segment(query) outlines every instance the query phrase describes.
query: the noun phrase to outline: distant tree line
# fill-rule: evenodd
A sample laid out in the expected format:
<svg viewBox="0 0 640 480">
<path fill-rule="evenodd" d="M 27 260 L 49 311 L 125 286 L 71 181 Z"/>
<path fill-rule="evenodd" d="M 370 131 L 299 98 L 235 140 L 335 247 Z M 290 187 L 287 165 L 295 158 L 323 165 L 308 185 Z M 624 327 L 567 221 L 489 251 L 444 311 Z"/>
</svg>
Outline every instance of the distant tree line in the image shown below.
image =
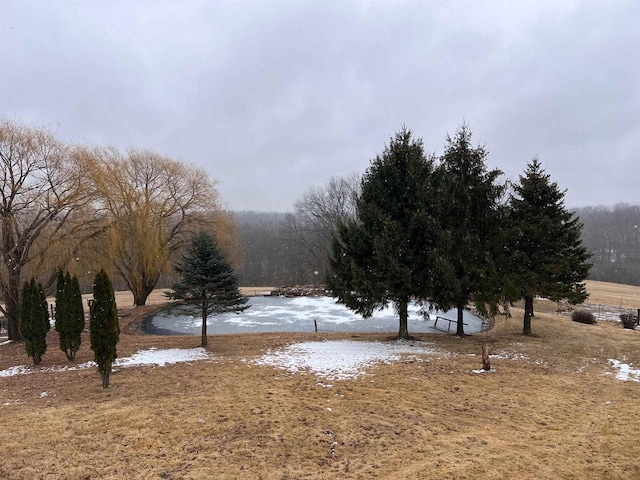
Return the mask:
<svg viewBox="0 0 640 480">
<path fill-rule="evenodd" d="M 640 205 L 619 204 L 612 207 L 601 206 L 580 208 L 575 211 L 583 224 L 582 237 L 583 244 L 592 254 L 590 261 L 593 265 L 590 272 L 590 279 L 632 285 L 640 285 Z"/>
<path fill-rule="evenodd" d="M 314 273 L 319 267 L 312 252 L 306 247 L 294 241 L 286 228 L 287 214 L 283 213 L 267 212 L 239 211 L 234 213 L 238 242 L 235 252 L 237 260 L 237 272 L 240 284 L 247 286 L 266 286 L 277 287 L 289 285 L 302 285 L 325 281 Z"/>
<path fill-rule="evenodd" d="M 293 212 L 285 213 L 243 211 L 235 212 L 235 221 L 238 233 L 238 244 L 236 252 L 238 266 L 237 270 L 241 285 L 256 286 L 316 285 L 324 283 L 328 270 L 332 236 L 336 231 L 339 221 L 355 216 L 355 204 L 360 184 L 360 177 L 354 173 L 344 178 L 333 177 L 323 186 L 310 186 L 295 203 Z"/>
<path fill-rule="evenodd" d="M 313 273 L 326 271 L 328 263 L 328 250 L 330 243 L 330 228 L 325 231 L 322 242 L 313 240 L 321 236 L 313 230 L 292 230 L 291 226 L 302 221 L 297 209 L 290 213 L 234 211 L 238 232 L 238 244 L 235 250 L 238 263 L 238 273 L 241 285 L 258 286 L 274 286 L 311 284 L 323 280 L 323 276 Z M 583 226 L 581 234 L 582 244 L 592 255 L 589 261 L 592 265 L 588 279 L 640 286 L 640 206 L 621 204 L 613 206 L 584 207 L 573 210 Z M 328 185 L 324 187 L 314 186 L 297 201 L 300 202 L 311 192 L 331 190 Z"/>
</svg>

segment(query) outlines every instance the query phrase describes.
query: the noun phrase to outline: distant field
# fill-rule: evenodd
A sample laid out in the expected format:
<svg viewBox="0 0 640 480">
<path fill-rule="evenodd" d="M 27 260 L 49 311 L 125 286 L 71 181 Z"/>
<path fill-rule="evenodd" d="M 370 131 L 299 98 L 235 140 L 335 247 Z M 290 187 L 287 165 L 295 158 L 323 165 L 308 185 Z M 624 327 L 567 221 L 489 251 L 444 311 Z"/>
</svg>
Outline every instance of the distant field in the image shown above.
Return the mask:
<svg viewBox="0 0 640 480">
<path fill-rule="evenodd" d="M 445 334 L 421 334 L 413 343 L 437 351 L 433 354 L 404 357 L 364 368 L 366 374 L 355 379 L 327 381 L 302 370 L 295 374 L 254 362 L 297 342 L 333 340 L 396 342 L 384 334 L 298 333 L 226 335 L 210 337 L 211 359 L 171 365 L 118 368 L 107 391 L 100 388 L 100 376 L 92 369 L 61 371 L 67 363 L 52 330 L 42 368 L 28 375 L 1 376 L 11 367 L 30 364 L 20 344 L 0 344 L 0 478 L 15 479 L 154 479 L 472 479 L 640 479 L 637 445 L 640 428 L 640 384 L 632 374 L 640 368 L 640 331 L 623 330 L 618 323 L 601 322 L 593 326 L 573 323 L 567 313 L 556 314 L 555 305 L 539 303 L 533 323 L 533 337 L 522 337 L 521 309 L 514 308 L 510 319 L 498 318 L 493 330 L 461 339 Z M 126 326 L 154 310 L 154 305 L 123 312 L 119 357 L 129 357 L 144 349 L 193 349 L 200 339 L 188 336 L 154 337 L 130 333 Z M 640 288 L 589 281 L 590 302 L 636 308 Z M 481 346 L 489 345 L 494 373 L 473 373 L 481 367 Z M 85 336 L 75 366 L 93 359 Z M 627 382 L 615 377 L 624 372 L 610 360 L 620 361 L 631 373 Z M 125 310 L 133 300 L 118 293 L 118 305 Z M 151 303 L 163 301 L 161 294 L 153 295 Z"/>
<path fill-rule="evenodd" d="M 635 309 L 640 308 L 640 286 L 634 286 L 595 281 L 587 281 L 586 283 L 589 296 L 587 303 L 609 305 Z"/>
</svg>

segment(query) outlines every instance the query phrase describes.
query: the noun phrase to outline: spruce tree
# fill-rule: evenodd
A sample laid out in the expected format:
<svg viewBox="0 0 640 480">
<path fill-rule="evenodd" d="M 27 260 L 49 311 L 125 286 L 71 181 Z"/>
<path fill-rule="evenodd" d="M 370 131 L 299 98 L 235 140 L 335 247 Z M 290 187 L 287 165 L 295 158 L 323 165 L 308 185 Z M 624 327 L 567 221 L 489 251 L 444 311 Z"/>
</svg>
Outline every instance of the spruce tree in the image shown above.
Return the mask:
<svg viewBox="0 0 640 480">
<path fill-rule="evenodd" d="M 502 281 L 494 260 L 500 239 L 499 234 L 502 215 L 500 200 L 505 188 L 496 181 L 501 174 L 500 170 L 488 170 L 485 161 L 488 154 L 483 146 L 472 147 L 471 142 L 471 133 L 467 125 L 461 125 L 453 138 L 447 136 L 445 148 L 439 167 L 441 182 L 438 197 L 440 201 L 439 212 L 441 226 L 434 271 L 434 283 L 433 302 L 440 310 L 457 309 L 457 335 L 464 336 L 463 312 L 468 302 L 472 301 L 482 315 L 494 315 L 498 309 Z"/>
<path fill-rule="evenodd" d="M 520 182 L 515 186 L 509 202 L 509 237 L 507 257 L 510 264 L 508 277 L 509 283 L 508 293 L 512 299 L 524 299 L 524 312 L 523 335 L 531 335 L 531 318 L 533 314 L 533 300 L 535 296 L 542 296 L 554 301 L 567 300 L 573 304 L 583 302 L 587 297 L 586 288 L 583 281 L 587 278 L 590 266 L 588 262 L 590 255 L 582 245 L 581 238 L 582 225 L 577 217 L 564 206 L 564 193 L 543 169 L 538 159 L 534 158 L 527 166 L 524 176 L 520 176 Z"/>
<path fill-rule="evenodd" d="M 173 285 L 173 291 L 167 293 L 168 298 L 182 301 L 181 307 L 193 314 L 200 314 L 202 319 L 201 340 L 201 347 L 207 347 L 207 316 L 232 312 L 239 313 L 250 307 L 246 305 L 248 298 L 240 293 L 238 282 L 232 266 L 225 256 L 212 236 L 203 231 L 193 237 L 191 242 L 181 260 L 175 267 L 175 271 L 181 276 L 180 281 Z"/>
<path fill-rule="evenodd" d="M 411 130 L 403 128 L 392 137 L 388 146 L 371 163 L 362 180 L 361 191 L 356 203 L 356 219 L 340 224 L 332 243 L 332 252 L 327 285 L 340 302 L 366 318 L 391 303 L 399 314 L 399 338 L 409 338 L 408 325 L 408 304 L 412 299 L 425 300 L 430 294 L 432 262 L 432 253 L 437 237 L 437 226 L 434 214 L 435 194 L 434 160 L 425 155 L 422 140 L 413 138 Z"/>
<path fill-rule="evenodd" d="M 34 365 L 38 365 L 41 361 L 42 357 L 46 351 L 47 346 L 46 341 L 46 336 L 50 328 L 50 323 L 47 300 L 42 287 L 33 277 L 30 282 L 25 282 L 21 295 L 21 302 L 19 316 L 19 325 L 20 333 L 25 343 L 26 354 L 33 359 Z"/>
<path fill-rule="evenodd" d="M 103 388 L 107 388 L 109 384 L 109 378 L 113 362 L 117 357 L 116 345 L 119 340 L 119 325 L 116 304 L 112 284 L 106 272 L 102 268 L 95 278 L 93 288 L 93 303 L 90 316 L 90 338 L 91 348 L 94 352 L 94 358 L 101 376 Z"/>
<path fill-rule="evenodd" d="M 57 276 L 56 297 L 56 320 L 55 327 L 59 334 L 60 348 L 66 355 L 69 360 L 73 360 L 81 344 L 81 334 L 85 324 L 84 313 L 81 294 L 78 281 L 77 276 L 71 277 L 70 272 L 63 273 L 60 269 Z"/>
</svg>

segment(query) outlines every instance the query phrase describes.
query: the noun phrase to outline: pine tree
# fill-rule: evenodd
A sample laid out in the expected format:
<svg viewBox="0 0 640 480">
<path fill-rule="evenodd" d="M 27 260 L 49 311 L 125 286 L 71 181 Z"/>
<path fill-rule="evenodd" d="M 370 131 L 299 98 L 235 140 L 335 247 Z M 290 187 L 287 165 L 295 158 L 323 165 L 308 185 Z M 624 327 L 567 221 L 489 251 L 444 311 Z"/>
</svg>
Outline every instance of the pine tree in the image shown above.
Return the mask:
<svg viewBox="0 0 640 480">
<path fill-rule="evenodd" d="M 212 236 L 203 231 L 193 237 L 190 244 L 180 262 L 175 266 L 175 270 L 181 277 L 180 282 L 173 285 L 173 291 L 167 293 L 168 298 L 176 300 L 182 300 L 181 307 L 193 314 L 200 314 L 202 319 L 201 342 L 202 347 L 207 347 L 207 316 L 232 312 L 239 313 L 250 307 L 246 305 L 248 298 L 240 293 L 238 282 L 232 266 L 227 259 Z"/>
<path fill-rule="evenodd" d="M 430 295 L 432 251 L 437 235 L 436 219 L 433 215 L 435 199 L 433 158 L 425 156 L 421 139 L 414 139 L 410 130 L 403 128 L 391 140 L 382 153 L 373 160 L 362 180 L 361 192 L 356 204 L 356 220 L 340 224 L 332 243 L 331 267 L 327 280 L 328 287 L 340 302 L 366 318 L 371 316 L 375 310 L 383 308 L 390 303 L 394 305 L 399 316 L 399 338 L 409 338 L 408 327 L 408 305 L 411 299 L 424 300 Z"/>
<path fill-rule="evenodd" d="M 46 341 L 46 336 L 50 328 L 50 323 L 47 300 L 42 287 L 33 277 L 30 282 L 25 282 L 21 295 L 21 301 L 19 323 L 20 333 L 25 343 L 26 354 L 33 359 L 34 365 L 38 365 L 41 361 L 42 357 L 46 351 L 47 346 Z"/>
<path fill-rule="evenodd" d="M 95 278 L 93 288 L 93 303 L 90 316 L 90 338 L 91 348 L 94 352 L 94 359 L 98 366 L 98 370 L 101 375 L 103 388 L 107 388 L 109 384 L 109 378 L 113 362 L 117 357 L 116 346 L 119 340 L 119 325 L 116 304 L 112 284 L 106 272 L 102 268 Z"/>
<path fill-rule="evenodd" d="M 56 320 L 55 327 L 59 334 L 60 348 L 66 355 L 69 360 L 73 360 L 81 344 L 81 334 L 85 325 L 84 312 L 82 304 L 82 299 L 77 276 L 71 277 L 70 272 L 63 273 L 60 269 L 57 276 L 56 295 Z"/>
<path fill-rule="evenodd" d="M 523 335 L 531 335 L 531 318 L 533 314 L 533 300 L 535 296 L 542 296 L 554 301 L 565 299 L 572 303 L 582 303 L 587 297 L 586 288 L 583 281 L 587 278 L 590 266 L 588 262 L 590 255 L 581 243 L 581 225 L 578 218 L 564 207 L 564 193 L 542 168 L 538 159 L 534 158 L 527 166 L 524 176 L 520 176 L 520 183 L 514 186 L 514 193 L 510 196 L 509 226 L 510 236 L 509 249 L 506 258 L 510 259 L 509 292 L 512 299 L 524 299 L 525 305 Z"/>
<path fill-rule="evenodd" d="M 487 153 L 484 147 L 471 145 L 471 133 L 467 125 L 462 125 L 453 138 L 448 136 L 439 168 L 442 182 L 438 197 L 441 201 L 439 211 L 441 228 L 435 262 L 433 303 L 441 310 L 457 308 L 457 335 L 464 336 L 463 312 L 468 302 L 473 301 L 477 309 L 484 315 L 495 315 L 499 304 L 501 279 L 493 259 L 498 248 L 501 216 L 500 199 L 505 187 L 496 183 L 501 174 L 500 170 L 488 170 L 485 163 Z"/>
</svg>

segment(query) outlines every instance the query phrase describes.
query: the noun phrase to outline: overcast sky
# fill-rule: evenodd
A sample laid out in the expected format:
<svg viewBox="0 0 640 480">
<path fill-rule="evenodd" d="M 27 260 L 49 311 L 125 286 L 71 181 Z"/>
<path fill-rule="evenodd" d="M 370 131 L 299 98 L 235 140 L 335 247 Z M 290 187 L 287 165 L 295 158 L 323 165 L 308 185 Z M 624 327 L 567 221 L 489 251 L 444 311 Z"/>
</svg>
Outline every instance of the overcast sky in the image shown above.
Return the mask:
<svg viewBox="0 0 640 480">
<path fill-rule="evenodd" d="M 571 207 L 640 202 L 640 6 L 639 0 L 586 2 L 560 1 L 311 1 L 114 1 L 0 0 L 0 117 L 50 128 L 60 139 L 74 143 L 144 148 L 203 167 L 217 181 L 224 200 L 234 210 L 287 211 L 307 187 L 325 184 L 330 177 L 363 171 L 403 123 L 423 139 L 426 150 L 441 155 L 446 137 L 464 121 L 469 124 L 475 144 L 484 144 L 489 152 L 488 167 L 501 169 L 507 177 L 516 179 L 536 154 L 549 174 L 567 192 L 566 204 Z"/>
</svg>

